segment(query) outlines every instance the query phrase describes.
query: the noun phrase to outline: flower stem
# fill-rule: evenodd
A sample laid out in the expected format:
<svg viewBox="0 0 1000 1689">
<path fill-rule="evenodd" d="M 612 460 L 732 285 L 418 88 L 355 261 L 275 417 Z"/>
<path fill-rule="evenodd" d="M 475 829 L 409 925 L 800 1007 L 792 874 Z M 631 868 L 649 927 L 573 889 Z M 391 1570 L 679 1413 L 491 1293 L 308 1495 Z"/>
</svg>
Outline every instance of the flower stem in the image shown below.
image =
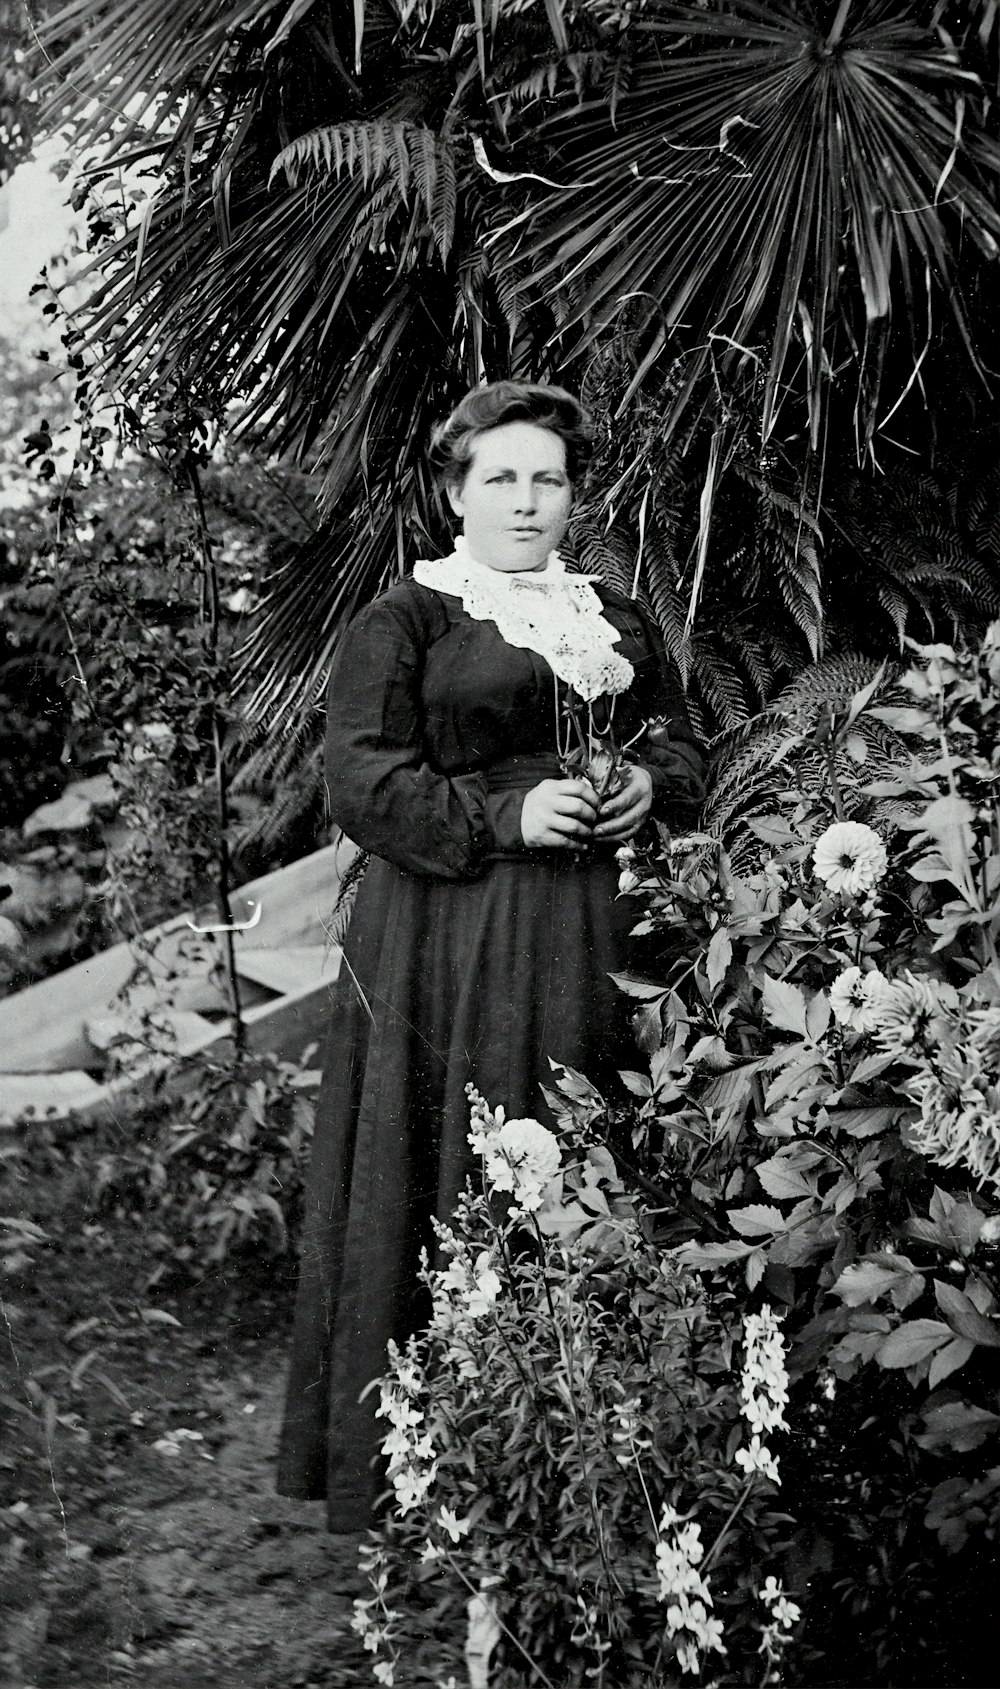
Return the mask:
<svg viewBox="0 0 1000 1689">
<path fill-rule="evenodd" d="M 497 1611 L 493 1601 L 489 1602 L 493 1616 L 504 1635 L 510 1640 L 546 1689 L 555 1689 L 555 1686 L 542 1669 L 527 1651 L 517 1637 L 504 1622 Z M 461 1567 L 450 1553 L 446 1549 L 442 1554 L 451 1569 L 465 1586 L 473 1597 L 485 1601 L 482 1590 L 477 1590 Z"/>
<path fill-rule="evenodd" d="M 702 1562 L 701 1571 L 704 1577 L 720 1552 L 724 1541 L 749 1497 L 754 1484 L 754 1476 L 750 1475 L 745 1482 L 742 1490 L 710 1549 Z"/>
</svg>

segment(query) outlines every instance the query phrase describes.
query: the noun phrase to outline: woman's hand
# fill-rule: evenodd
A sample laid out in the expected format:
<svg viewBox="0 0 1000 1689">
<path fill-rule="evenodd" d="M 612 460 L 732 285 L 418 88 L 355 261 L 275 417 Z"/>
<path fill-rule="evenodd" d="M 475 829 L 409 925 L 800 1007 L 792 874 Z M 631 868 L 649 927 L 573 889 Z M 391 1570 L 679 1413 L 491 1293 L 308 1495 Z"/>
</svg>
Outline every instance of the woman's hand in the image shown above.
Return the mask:
<svg viewBox="0 0 1000 1689">
<path fill-rule="evenodd" d="M 644 766 L 627 763 L 622 770 L 621 783 L 617 790 L 600 804 L 599 815 L 593 834 L 595 839 L 616 842 L 625 842 L 635 834 L 648 815 L 653 802 L 653 784 L 651 775 Z"/>
<path fill-rule="evenodd" d="M 597 794 L 589 781 L 581 778 L 545 779 L 527 792 L 523 802 L 521 817 L 521 834 L 527 848 L 551 847 L 581 848 L 591 841 L 598 810 Z"/>
</svg>

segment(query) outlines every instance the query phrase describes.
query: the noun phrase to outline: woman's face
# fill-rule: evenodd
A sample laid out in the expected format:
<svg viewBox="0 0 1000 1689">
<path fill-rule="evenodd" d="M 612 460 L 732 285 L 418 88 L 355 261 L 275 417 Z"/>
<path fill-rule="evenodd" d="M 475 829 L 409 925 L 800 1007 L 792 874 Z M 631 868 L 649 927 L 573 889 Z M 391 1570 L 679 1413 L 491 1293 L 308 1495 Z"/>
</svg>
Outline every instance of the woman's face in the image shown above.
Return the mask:
<svg viewBox="0 0 1000 1689">
<path fill-rule="evenodd" d="M 463 518 L 466 541 L 475 561 L 503 572 L 543 569 L 549 552 L 560 543 L 565 533 L 572 503 L 572 487 L 567 473 L 565 441 L 558 435 L 532 422 L 516 421 L 487 430 L 474 442 L 472 459 L 463 486 L 448 489 L 454 511 Z"/>
</svg>

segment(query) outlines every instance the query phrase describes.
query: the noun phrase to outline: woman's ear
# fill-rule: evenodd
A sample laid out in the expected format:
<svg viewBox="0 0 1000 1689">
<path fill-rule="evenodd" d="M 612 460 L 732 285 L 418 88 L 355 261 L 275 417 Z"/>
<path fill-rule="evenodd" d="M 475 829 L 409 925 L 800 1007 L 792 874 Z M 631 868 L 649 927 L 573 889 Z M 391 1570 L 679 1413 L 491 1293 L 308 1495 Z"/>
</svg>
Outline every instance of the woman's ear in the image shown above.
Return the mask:
<svg viewBox="0 0 1000 1689">
<path fill-rule="evenodd" d="M 446 491 L 448 500 L 454 513 L 460 516 L 464 516 L 464 505 L 461 486 L 459 483 L 448 484 Z"/>
</svg>

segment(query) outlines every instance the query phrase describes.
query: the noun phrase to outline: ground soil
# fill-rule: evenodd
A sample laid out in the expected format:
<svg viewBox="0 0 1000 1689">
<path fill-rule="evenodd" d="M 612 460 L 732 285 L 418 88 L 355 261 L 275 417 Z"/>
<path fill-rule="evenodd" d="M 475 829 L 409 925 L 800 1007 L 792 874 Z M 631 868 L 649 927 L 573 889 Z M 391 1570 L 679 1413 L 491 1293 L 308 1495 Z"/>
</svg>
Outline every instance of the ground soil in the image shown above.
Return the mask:
<svg viewBox="0 0 1000 1689">
<path fill-rule="evenodd" d="M 141 1226 L 126 1216 L 96 1216 L 56 1179 L 33 1207 L 22 1198 L 17 1214 L 43 1226 L 44 1241 L 15 1230 L 3 1285 L 0 1474 L 0 1683 L 8 1689 L 96 1689 L 131 1683 L 146 1689 L 341 1689 L 373 1682 L 369 1662 L 349 1625 L 353 1596 L 363 1591 L 357 1568 L 358 1538 L 328 1535 L 321 1504 L 297 1504 L 274 1495 L 273 1473 L 289 1312 L 289 1271 L 278 1263 L 274 1276 L 233 1271 L 197 1285 L 150 1283 L 158 1264 Z"/>
</svg>

